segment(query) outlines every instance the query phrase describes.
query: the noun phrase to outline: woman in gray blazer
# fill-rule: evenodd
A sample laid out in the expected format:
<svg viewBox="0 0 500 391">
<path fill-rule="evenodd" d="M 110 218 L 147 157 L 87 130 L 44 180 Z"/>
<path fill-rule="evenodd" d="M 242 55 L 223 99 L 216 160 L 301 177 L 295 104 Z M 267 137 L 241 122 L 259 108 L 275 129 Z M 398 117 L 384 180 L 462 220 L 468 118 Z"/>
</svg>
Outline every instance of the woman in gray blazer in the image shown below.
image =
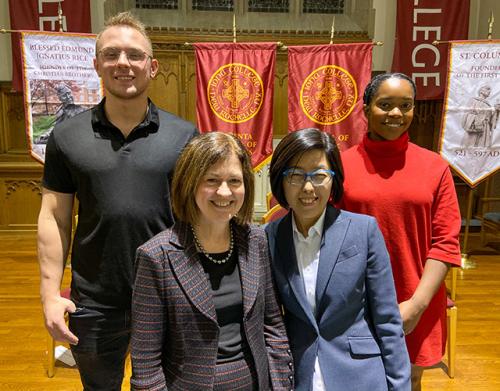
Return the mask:
<svg viewBox="0 0 500 391">
<path fill-rule="evenodd" d="M 343 170 L 338 149 L 332 136 L 316 129 L 305 129 L 288 134 L 278 145 L 273 155 L 270 172 L 272 192 L 282 207 L 289 209 L 289 214 L 266 226 L 272 258 L 272 267 L 285 312 L 285 321 L 295 364 L 295 386 L 298 391 L 410 391 L 410 365 L 397 303 L 389 258 L 382 236 L 374 218 L 339 210 L 328 203 L 340 201 L 343 191 Z"/>
<path fill-rule="evenodd" d="M 262 229 L 248 224 L 252 217 L 254 197 L 254 178 L 249 155 L 239 140 L 229 134 L 214 132 L 195 137 L 186 147 L 177 162 L 172 183 L 172 205 L 176 218 L 174 226 L 156 236 L 138 249 L 136 260 L 137 270 L 132 302 L 132 332 L 131 347 L 133 372 L 131 382 L 133 390 L 213 390 L 217 391 L 236 390 L 246 391 L 287 390 L 293 389 L 293 365 L 285 329 L 272 280 L 266 235 Z"/>
</svg>

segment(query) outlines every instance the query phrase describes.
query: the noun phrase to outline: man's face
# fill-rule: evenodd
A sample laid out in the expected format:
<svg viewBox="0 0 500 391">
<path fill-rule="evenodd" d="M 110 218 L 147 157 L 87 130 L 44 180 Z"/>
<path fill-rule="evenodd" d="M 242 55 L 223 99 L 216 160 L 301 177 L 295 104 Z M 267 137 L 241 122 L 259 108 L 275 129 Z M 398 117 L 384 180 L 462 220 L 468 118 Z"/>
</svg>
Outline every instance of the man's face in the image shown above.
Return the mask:
<svg viewBox="0 0 500 391">
<path fill-rule="evenodd" d="M 489 96 L 491 92 L 491 88 L 488 86 L 482 86 L 479 91 L 479 95 L 484 98 L 490 97 Z"/>
<path fill-rule="evenodd" d="M 59 99 L 63 105 L 68 105 L 74 103 L 73 97 L 70 89 L 62 89 L 57 92 L 57 94 Z"/>
<path fill-rule="evenodd" d="M 105 30 L 102 34 L 99 41 L 99 50 L 94 61 L 95 70 L 101 78 L 106 92 L 106 96 L 126 100 L 144 96 L 147 94 L 147 89 L 150 79 L 155 76 L 158 69 L 158 64 L 157 60 L 151 58 L 150 48 L 146 39 L 139 31 L 127 26 L 114 26 Z M 118 58 L 112 61 L 106 59 L 105 53 L 112 51 L 119 53 Z M 142 61 L 135 60 L 131 53 L 147 53 Z"/>
</svg>

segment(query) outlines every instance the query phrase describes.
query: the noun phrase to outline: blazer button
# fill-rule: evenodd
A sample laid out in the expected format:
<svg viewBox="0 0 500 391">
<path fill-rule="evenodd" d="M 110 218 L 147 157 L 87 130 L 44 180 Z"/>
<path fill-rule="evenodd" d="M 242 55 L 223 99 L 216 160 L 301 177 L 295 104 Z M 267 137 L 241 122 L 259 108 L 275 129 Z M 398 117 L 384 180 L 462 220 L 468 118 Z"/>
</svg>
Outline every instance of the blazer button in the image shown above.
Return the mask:
<svg viewBox="0 0 500 391">
<path fill-rule="evenodd" d="M 290 381 L 293 381 L 293 375 L 290 375 L 289 378 Z"/>
<path fill-rule="evenodd" d="M 290 362 L 288 364 L 290 368 L 294 365 L 292 364 L 294 363 Z"/>
<path fill-rule="evenodd" d="M 291 350 L 289 349 L 287 349 L 287 353 L 290 354 L 291 354 Z"/>
</svg>

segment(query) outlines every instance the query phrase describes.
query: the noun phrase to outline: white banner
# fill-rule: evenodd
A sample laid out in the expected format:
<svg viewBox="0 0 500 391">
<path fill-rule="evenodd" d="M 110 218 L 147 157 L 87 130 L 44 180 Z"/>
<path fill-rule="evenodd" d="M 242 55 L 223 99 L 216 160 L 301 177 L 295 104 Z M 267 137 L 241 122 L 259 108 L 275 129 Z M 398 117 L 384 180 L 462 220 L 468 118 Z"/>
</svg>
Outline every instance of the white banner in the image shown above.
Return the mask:
<svg viewBox="0 0 500 391">
<path fill-rule="evenodd" d="M 26 129 L 31 155 L 40 162 L 44 162 L 46 144 L 49 136 L 55 125 L 98 104 L 103 96 L 101 82 L 93 66 L 93 60 L 95 56 L 95 36 L 86 34 L 35 32 L 23 32 L 21 36 L 21 43 L 23 68 L 24 101 L 25 107 Z"/>
<path fill-rule="evenodd" d="M 441 130 L 440 153 L 470 186 L 474 186 L 500 168 L 500 39 L 489 41 L 458 41 L 450 43 L 449 54 L 448 75 Z"/>
</svg>

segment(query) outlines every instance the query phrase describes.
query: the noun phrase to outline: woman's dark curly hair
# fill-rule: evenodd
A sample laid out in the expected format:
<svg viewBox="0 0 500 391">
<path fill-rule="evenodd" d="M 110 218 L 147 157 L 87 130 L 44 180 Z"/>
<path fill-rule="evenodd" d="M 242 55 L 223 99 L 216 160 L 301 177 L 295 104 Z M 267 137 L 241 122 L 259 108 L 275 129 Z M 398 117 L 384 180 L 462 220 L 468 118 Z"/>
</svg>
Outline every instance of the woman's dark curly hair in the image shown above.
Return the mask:
<svg viewBox="0 0 500 391">
<path fill-rule="evenodd" d="M 406 80 L 411 84 L 413 91 L 414 99 L 416 95 L 416 86 L 414 82 L 410 77 L 405 74 L 401 73 L 384 73 L 375 76 L 371 80 L 366 87 L 364 93 L 363 98 L 363 102 L 365 105 L 369 105 L 373 97 L 379 89 L 381 84 L 386 80 L 393 78 Z"/>
</svg>

